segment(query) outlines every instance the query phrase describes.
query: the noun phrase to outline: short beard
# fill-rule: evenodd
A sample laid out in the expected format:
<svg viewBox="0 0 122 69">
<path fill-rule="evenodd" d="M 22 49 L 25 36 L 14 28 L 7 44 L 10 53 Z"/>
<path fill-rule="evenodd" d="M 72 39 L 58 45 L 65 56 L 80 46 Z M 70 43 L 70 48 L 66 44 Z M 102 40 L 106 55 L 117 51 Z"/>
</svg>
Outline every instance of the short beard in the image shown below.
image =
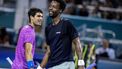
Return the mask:
<svg viewBox="0 0 122 69">
<path fill-rule="evenodd" d="M 57 16 L 52 16 L 48 15 L 52 18 L 54 18 L 58 16 L 56 15 Z"/>
<path fill-rule="evenodd" d="M 53 15 L 49 15 L 52 19 L 57 17 L 59 14 L 58 12 L 57 14 Z"/>
</svg>

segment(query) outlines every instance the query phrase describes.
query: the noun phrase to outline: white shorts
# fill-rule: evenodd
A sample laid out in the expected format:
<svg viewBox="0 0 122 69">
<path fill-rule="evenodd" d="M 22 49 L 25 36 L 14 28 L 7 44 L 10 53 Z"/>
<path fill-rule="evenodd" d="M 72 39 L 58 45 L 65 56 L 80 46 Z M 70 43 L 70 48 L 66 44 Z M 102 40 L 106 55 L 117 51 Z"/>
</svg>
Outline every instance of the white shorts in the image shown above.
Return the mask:
<svg viewBox="0 0 122 69">
<path fill-rule="evenodd" d="M 49 69 L 75 69 L 75 65 L 73 61 L 68 61 L 70 62 L 65 62 L 55 66 L 48 68 Z"/>
</svg>

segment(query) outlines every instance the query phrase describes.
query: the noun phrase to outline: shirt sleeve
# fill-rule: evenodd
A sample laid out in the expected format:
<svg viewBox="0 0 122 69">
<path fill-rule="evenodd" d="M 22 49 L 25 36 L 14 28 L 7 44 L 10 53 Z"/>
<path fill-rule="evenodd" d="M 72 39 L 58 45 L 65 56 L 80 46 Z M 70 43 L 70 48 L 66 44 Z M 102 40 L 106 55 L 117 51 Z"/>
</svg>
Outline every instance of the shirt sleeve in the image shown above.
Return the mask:
<svg viewBox="0 0 122 69">
<path fill-rule="evenodd" d="M 29 30 L 25 30 L 24 33 L 24 43 L 31 43 L 32 45 L 33 41 L 33 35 L 31 31 Z"/>
<path fill-rule="evenodd" d="M 79 36 L 77 31 L 75 27 L 74 27 L 70 21 L 69 20 L 67 24 L 68 26 L 68 32 L 72 40 L 78 37 Z"/>
</svg>

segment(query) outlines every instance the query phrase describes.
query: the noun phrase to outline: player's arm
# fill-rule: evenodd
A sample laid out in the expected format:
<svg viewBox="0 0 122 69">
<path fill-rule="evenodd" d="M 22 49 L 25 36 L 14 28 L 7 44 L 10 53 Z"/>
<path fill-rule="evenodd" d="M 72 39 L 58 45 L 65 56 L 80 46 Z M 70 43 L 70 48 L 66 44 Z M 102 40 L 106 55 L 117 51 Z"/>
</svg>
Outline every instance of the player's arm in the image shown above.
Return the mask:
<svg viewBox="0 0 122 69">
<path fill-rule="evenodd" d="M 76 51 L 76 53 L 78 56 L 78 63 L 79 69 L 84 69 L 84 64 L 85 64 L 83 60 L 82 59 L 82 48 L 79 37 L 78 37 L 74 39 L 73 38 L 73 43 L 75 47 Z"/>
<path fill-rule="evenodd" d="M 42 61 L 40 65 L 40 66 L 37 67 L 37 69 L 41 69 L 45 67 L 48 61 L 48 59 L 50 55 L 50 48 L 45 42 L 46 51 Z"/>
<path fill-rule="evenodd" d="M 44 56 L 41 64 L 40 65 L 41 67 L 45 67 L 48 61 L 48 59 L 50 55 L 50 48 L 46 43 L 46 51 L 45 56 Z"/>
<path fill-rule="evenodd" d="M 25 43 L 25 53 L 27 64 L 27 65 L 29 69 L 34 67 L 34 65 L 32 53 L 32 44 L 30 43 Z"/>
</svg>

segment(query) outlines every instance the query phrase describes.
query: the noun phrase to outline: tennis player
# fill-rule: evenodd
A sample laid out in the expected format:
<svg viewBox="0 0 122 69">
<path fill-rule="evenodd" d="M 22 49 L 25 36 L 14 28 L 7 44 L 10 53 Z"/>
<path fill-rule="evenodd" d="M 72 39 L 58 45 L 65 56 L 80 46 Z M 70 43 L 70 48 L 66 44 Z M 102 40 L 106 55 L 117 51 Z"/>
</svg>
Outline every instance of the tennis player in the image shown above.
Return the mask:
<svg viewBox="0 0 122 69">
<path fill-rule="evenodd" d="M 34 68 L 34 64 L 33 59 L 35 48 L 35 27 L 37 26 L 41 26 L 42 24 L 43 17 L 43 13 L 42 10 L 41 10 L 37 8 L 31 8 L 28 12 L 29 21 L 28 25 L 23 26 L 20 30 L 19 33 L 18 41 L 17 43 L 15 55 L 15 58 L 12 65 L 12 69 L 29 69 L 33 68 L 32 69 Z"/>
<path fill-rule="evenodd" d="M 78 56 L 78 69 L 84 69 L 84 61 L 82 60 L 82 56 L 81 52 L 82 48 L 79 37 L 77 30 L 75 28 L 69 20 L 62 18 L 60 16 L 64 10 L 66 5 L 64 1 L 62 0 L 52 0 L 49 6 L 49 15 L 52 19 L 52 22 L 46 26 L 45 33 L 46 37 L 46 41 L 47 51 L 43 59 L 42 63 L 38 67 L 37 69 L 41 69 L 45 67 L 45 66 L 49 69 L 75 69 L 75 66 L 73 58 L 72 49 L 72 43 L 76 44 L 74 45 Z"/>
</svg>

